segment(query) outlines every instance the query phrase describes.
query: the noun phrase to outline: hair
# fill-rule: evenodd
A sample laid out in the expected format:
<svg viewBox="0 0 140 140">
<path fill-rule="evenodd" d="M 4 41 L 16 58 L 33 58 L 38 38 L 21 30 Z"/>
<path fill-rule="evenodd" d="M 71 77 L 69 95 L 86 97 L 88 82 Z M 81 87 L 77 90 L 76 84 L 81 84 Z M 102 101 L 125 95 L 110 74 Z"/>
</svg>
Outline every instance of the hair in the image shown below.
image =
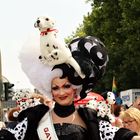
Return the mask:
<svg viewBox="0 0 140 140">
<path fill-rule="evenodd" d="M 85 98 L 88 92 L 92 90 L 95 86 L 98 80 L 102 79 L 101 78 L 105 73 L 107 64 L 109 60 L 107 52 L 103 43 L 98 38 L 91 36 L 85 36 L 87 37 L 83 37 L 77 38 L 71 41 L 68 46 L 71 52 L 73 58 L 75 59 L 84 75 L 85 75 L 85 78 L 81 78 L 73 67 L 73 66 L 66 63 L 63 63 L 55 65 L 50 65 L 42 63 L 39 59 L 39 57 L 41 54 L 38 42 L 34 41 L 35 42 L 27 42 L 23 47 L 20 53 L 19 58 L 23 72 L 25 72 L 31 83 L 39 92 L 49 97 L 50 98 L 52 98 L 51 89 L 51 83 L 53 78 L 58 77 L 63 78 L 68 77 L 68 80 L 75 86 L 77 95 L 80 95 L 81 99 Z"/>
<path fill-rule="evenodd" d="M 119 117 L 123 120 L 124 118 L 128 118 L 129 117 L 133 119 L 135 119 L 139 126 L 140 128 L 140 111 L 136 108 L 132 107 L 126 110 L 121 112 Z"/>
<path fill-rule="evenodd" d="M 115 104 L 114 107 L 114 112 L 113 112 L 116 118 L 117 117 L 120 115 L 121 109 L 122 106 L 120 105 Z"/>
</svg>

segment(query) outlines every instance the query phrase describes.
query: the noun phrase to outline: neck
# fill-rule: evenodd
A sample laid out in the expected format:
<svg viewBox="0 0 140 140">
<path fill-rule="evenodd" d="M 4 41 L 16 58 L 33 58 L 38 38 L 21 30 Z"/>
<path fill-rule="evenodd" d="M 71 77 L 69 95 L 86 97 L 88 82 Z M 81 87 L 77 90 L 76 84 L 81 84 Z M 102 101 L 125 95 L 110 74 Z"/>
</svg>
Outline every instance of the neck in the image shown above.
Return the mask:
<svg viewBox="0 0 140 140">
<path fill-rule="evenodd" d="M 72 114 L 75 110 L 75 107 L 73 102 L 71 105 L 65 106 L 60 105 L 57 103 L 55 103 L 54 111 L 56 114 L 57 115 L 60 117 L 67 117 Z"/>
<path fill-rule="evenodd" d="M 50 32 L 54 32 L 53 31 L 57 32 L 57 30 L 55 29 L 51 29 L 49 28 L 43 31 L 41 31 L 40 35 L 42 36 L 46 35 Z"/>
</svg>

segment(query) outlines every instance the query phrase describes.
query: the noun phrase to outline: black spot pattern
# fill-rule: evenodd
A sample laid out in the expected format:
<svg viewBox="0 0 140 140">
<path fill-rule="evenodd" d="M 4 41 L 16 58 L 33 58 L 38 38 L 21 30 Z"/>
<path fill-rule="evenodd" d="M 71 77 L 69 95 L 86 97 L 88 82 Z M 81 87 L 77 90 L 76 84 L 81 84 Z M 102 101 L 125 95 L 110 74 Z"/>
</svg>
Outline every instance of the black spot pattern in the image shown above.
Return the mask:
<svg viewBox="0 0 140 140">
<path fill-rule="evenodd" d="M 99 128 L 101 140 L 113 140 L 115 135 L 115 133 L 119 128 L 116 127 L 111 125 L 108 121 L 101 120 L 99 123 Z"/>
<path fill-rule="evenodd" d="M 11 132 L 13 135 L 14 133 L 14 135 L 16 139 L 17 140 L 23 140 L 25 136 L 25 133 L 27 129 L 27 124 L 28 122 L 26 117 L 22 122 L 18 123 L 18 125 L 13 129 L 7 128 L 7 130 Z"/>
</svg>

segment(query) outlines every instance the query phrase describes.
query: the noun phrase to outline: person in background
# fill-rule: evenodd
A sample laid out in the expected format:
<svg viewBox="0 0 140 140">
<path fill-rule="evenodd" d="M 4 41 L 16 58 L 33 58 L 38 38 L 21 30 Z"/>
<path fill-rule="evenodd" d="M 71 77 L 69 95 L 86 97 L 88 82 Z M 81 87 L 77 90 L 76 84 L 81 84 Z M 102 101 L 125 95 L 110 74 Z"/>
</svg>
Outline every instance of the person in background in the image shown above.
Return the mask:
<svg viewBox="0 0 140 140">
<path fill-rule="evenodd" d="M 139 136 L 140 134 L 140 111 L 136 108 L 130 108 L 126 110 L 121 112 L 119 117 L 122 119 L 123 127 L 124 127 L 131 130 L 132 131 L 136 132 Z"/>
<path fill-rule="evenodd" d="M 113 108 L 113 112 L 111 113 L 113 113 L 115 118 L 115 122 L 113 124 L 114 126 L 121 127 L 123 126 L 122 121 L 119 116 L 121 111 L 122 111 L 121 108 L 122 110 L 122 105 L 114 104 Z"/>
<path fill-rule="evenodd" d="M 20 60 L 23 69 L 29 78 L 32 84 L 43 94 L 49 97 L 54 100 L 54 107 L 49 107 L 48 105 L 44 104 L 37 105 L 33 107 L 30 107 L 20 112 L 18 119 L 19 123 L 17 125 L 14 129 L 2 129 L 0 132 L 0 140 L 65 140 L 117 140 L 136 140 L 136 138 L 140 138 L 137 133 L 125 128 L 120 128 L 112 126 L 108 118 L 104 118 L 98 117 L 96 112 L 92 109 L 84 107 L 76 109 L 74 105 L 74 99 L 76 95 L 79 95 L 81 99 L 85 98 L 87 93 L 92 89 L 100 78 L 104 75 L 106 67 L 108 60 L 108 56 L 104 45 L 98 38 L 90 36 L 85 37 L 77 38 L 73 40 L 69 45 L 73 58 L 76 60 L 81 70 L 85 76 L 85 78 L 81 78 L 76 71 L 72 66 L 66 63 L 51 66 L 46 63 L 42 63 L 39 59 L 40 52 L 34 44 L 31 49 L 28 44 L 26 49 L 22 49 L 22 52 L 20 56 Z M 59 57 L 57 57 L 57 53 L 55 53 L 55 58 L 53 55 L 49 60 L 51 61 L 59 59 Z M 47 46 L 49 47 L 49 43 Z"/>
<path fill-rule="evenodd" d="M 131 107 L 134 107 L 140 110 L 140 97 L 138 97 L 133 103 Z"/>
<path fill-rule="evenodd" d="M 121 107 L 121 111 L 124 111 L 128 109 L 129 108 L 127 104 L 122 104 Z"/>
</svg>

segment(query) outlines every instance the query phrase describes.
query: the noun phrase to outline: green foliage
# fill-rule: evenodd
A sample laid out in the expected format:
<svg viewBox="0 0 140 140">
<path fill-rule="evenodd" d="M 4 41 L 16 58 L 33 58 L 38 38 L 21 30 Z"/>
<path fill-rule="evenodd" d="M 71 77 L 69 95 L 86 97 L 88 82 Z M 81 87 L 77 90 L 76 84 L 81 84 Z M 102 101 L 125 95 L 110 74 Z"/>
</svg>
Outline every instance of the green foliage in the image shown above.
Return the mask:
<svg viewBox="0 0 140 140">
<path fill-rule="evenodd" d="M 77 28 L 76 32 L 72 35 L 70 39 L 73 39 L 73 37 L 84 35 L 91 35 L 95 36 L 99 38 L 103 41 L 106 46 L 109 56 L 109 62 L 106 73 L 103 78 L 99 82 L 94 90 L 97 91 L 111 90 L 112 84 L 112 80 L 113 76 L 115 76 L 118 90 L 122 90 L 134 88 L 140 88 L 140 51 L 139 53 L 140 42 L 140 0 L 86 0 L 86 1 L 91 3 L 92 9 L 91 13 L 88 13 L 88 15 L 84 17 L 83 21 L 83 25 L 81 25 Z"/>
</svg>

